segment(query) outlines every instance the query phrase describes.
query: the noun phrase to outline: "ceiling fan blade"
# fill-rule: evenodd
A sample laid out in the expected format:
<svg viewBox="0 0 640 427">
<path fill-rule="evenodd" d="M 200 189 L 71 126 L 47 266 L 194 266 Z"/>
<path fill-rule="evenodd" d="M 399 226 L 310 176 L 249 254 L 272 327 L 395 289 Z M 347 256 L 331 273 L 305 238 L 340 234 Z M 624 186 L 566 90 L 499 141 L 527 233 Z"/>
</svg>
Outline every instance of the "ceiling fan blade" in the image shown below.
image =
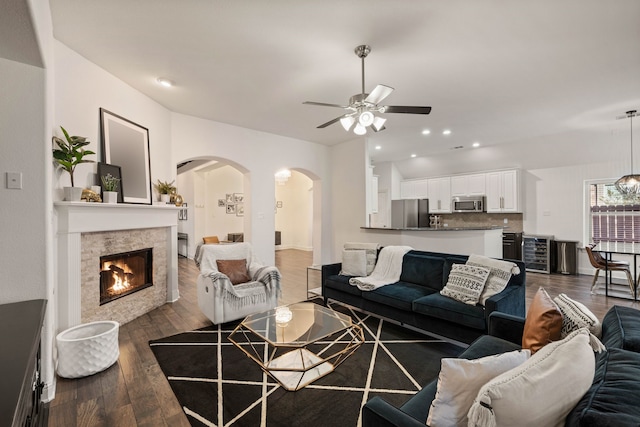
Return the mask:
<svg viewBox="0 0 640 427">
<path fill-rule="evenodd" d="M 419 114 L 429 114 L 431 111 L 431 107 L 425 106 L 422 107 L 418 106 L 384 106 L 384 113 L 396 113 Z"/>
<path fill-rule="evenodd" d="M 374 89 L 366 98 L 365 101 L 373 104 L 377 104 L 379 103 L 393 92 L 394 88 L 384 85 L 378 84 Z"/>
<path fill-rule="evenodd" d="M 378 130 L 373 126 L 369 127 L 375 132 L 380 132 L 386 129 L 386 128 L 387 127 L 383 126 Z"/>
<path fill-rule="evenodd" d="M 347 106 L 343 106 L 336 104 L 324 103 L 318 102 L 306 101 L 302 103 L 304 104 L 320 106 L 334 107 L 343 108 L 347 108 Z"/>
<path fill-rule="evenodd" d="M 342 115 L 325 123 L 318 126 L 316 127 L 319 128 L 324 128 L 329 126 L 339 121 L 344 117 L 346 116 Z"/>
</svg>

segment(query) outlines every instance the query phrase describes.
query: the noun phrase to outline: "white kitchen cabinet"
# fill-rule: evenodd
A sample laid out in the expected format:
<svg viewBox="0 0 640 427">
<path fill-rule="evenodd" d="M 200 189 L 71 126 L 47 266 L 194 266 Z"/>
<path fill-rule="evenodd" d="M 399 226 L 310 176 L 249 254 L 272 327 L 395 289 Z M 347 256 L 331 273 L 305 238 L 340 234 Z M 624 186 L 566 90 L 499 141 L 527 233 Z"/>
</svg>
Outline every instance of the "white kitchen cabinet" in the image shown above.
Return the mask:
<svg viewBox="0 0 640 427">
<path fill-rule="evenodd" d="M 427 198 L 428 194 L 428 179 L 419 179 L 417 180 L 408 180 L 400 182 L 400 197 L 404 199 Z"/>
<path fill-rule="evenodd" d="M 508 170 L 506 171 L 499 171 L 486 173 L 486 205 L 488 213 L 511 212 L 520 212 L 520 170 Z"/>
<path fill-rule="evenodd" d="M 451 177 L 443 177 L 439 178 L 428 179 L 428 188 L 429 210 L 430 213 L 451 213 Z"/>
<path fill-rule="evenodd" d="M 451 196 L 470 196 L 485 195 L 486 191 L 485 178 L 485 173 L 480 174 L 460 175 L 451 177 Z"/>
</svg>

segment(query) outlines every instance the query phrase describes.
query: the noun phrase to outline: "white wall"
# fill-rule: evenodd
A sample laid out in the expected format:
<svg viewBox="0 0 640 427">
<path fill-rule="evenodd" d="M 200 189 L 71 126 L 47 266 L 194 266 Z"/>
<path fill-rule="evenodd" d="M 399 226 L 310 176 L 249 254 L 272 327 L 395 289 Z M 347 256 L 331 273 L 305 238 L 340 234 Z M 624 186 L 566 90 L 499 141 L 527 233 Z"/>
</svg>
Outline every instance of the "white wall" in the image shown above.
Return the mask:
<svg viewBox="0 0 640 427">
<path fill-rule="evenodd" d="M 221 240 L 226 240 L 228 233 L 240 232 L 244 232 L 244 216 L 239 216 L 235 213 L 226 213 L 226 206 L 218 207 L 218 199 L 226 200 L 226 194 L 244 194 L 244 183 L 243 174 L 231 166 L 223 166 L 223 167 L 204 173 L 206 189 L 205 202 L 204 210 L 199 208 L 197 215 L 204 214 L 205 228 L 203 236 L 195 236 L 197 242 L 201 241 L 201 237 L 215 235 Z"/>
<path fill-rule="evenodd" d="M 45 141 L 44 118 L 45 71 L 40 68 L 0 58 L 0 94 L 0 127 L 3 137 L 0 159 L 0 170 L 2 174 L 0 213 L 0 232 L 3 241 L 0 259 L 1 282 L 0 303 L 6 303 L 32 299 L 46 298 L 45 275 L 46 260 L 44 240 L 45 236 L 45 193 L 49 191 L 45 186 L 46 160 L 44 146 L 49 144 Z M 7 189 L 6 180 L 6 172 L 22 173 L 22 189 Z"/>
<path fill-rule="evenodd" d="M 98 154 L 88 157 L 96 161 L 102 161 L 99 108 L 103 108 L 149 129 L 149 142 L 151 182 L 175 180 L 176 174 L 176 164 L 172 157 L 171 130 L 171 114 L 168 110 L 96 65 L 87 60 L 61 43 L 55 41 L 55 121 L 56 133 L 61 136 L 59 126 L 63 126 L 70 134 L 88 137 L 91 142 L 90 149 Z M 78 165 L 75 175 L 76 186 L 87 186 L 97 184 L 96 171 L 96 163 Z M 62 174 L 58 172 L 54 178 L 55 200 L 63 200 L 62 187 L 69 185 L 70 180 L 66 172 Z"/>
<path fill-rule="evenodd" d="M 259 259 L 271 265 L 275 262 L 274 246 L 275 222 L 274 204 L 275 196 L 275 185 L 274 174 L 283 168 L 299 170 L 314 180 L 314 197 L 319 198 L 318 203 L 314 202 L 314 222 L 313 229 L 314 263 L 321 263 L 329 259 L 330 252 L 331 230 L 330 208 L 332 203 L 329 192 L 322 190 L 322 184 L 330 185 L 332 180 L 328 158 L 329 148 L 321 145 L 270 134 L 174 113 L 172 117 L 172 137 L 175 162 L 212 157 L 224 159 L 244 173 L 245 214 L 243 228 L 245 240 L 251 242 Z"/>
<path fill-rule="evenodd" d="M 292 170 L 292 175 L 284 185 L 275 185 L 275 200 L 282 202 L 282 208 L 277 208 L 275 216 L 275 226 L 276 230 L 281 231 L 281 248 L 286 249 L 290 248 L 308 251 L 312 249 L 313 194 L 313 182 L 308 178 L 302 174 Z"/>
</svg>

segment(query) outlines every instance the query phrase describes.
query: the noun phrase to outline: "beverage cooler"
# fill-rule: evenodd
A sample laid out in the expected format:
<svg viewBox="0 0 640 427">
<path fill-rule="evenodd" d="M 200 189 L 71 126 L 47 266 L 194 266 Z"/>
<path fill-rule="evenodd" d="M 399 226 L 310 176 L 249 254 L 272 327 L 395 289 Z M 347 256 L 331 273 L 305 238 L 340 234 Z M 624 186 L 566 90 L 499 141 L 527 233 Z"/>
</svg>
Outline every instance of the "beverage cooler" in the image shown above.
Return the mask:
<svg viewBox="0 0 640 427">
<path fill-rule="evenodd" d="M 549 274 L 555 270 L 554 265 L 556 259 L 555 254 L 554 236 L 527 235 L 523 235 L 522 242 L 522 260 L 525 264 L 527 271 L 543 273 Z"/>
</svg>

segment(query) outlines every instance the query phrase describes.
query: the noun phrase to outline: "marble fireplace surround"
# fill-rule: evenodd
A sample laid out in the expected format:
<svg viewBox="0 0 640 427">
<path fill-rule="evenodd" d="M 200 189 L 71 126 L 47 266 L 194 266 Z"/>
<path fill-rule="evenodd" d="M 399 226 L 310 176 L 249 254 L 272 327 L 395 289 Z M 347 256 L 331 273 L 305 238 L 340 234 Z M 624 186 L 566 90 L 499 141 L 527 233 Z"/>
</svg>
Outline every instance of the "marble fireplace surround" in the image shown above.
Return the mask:
<svg viewBox="0 0 640 427">
<path fill-rule="evenodd" d="M 55 212 L 57 223 L 57 271 L 58 290 L 57 294 L 58 310 L 58 329 L 63 330 L 83 323 L 81 290 L 82 286 L 82 233 L 91 233 L 129 230 L 162 229 L 166 235 L 165 240 L 166 302 L 176 301 L 179 297 L 177 259 L 177 224 L 178 210 L 175 206 L 155 205 L 113 204 L 78 202 L 55 202 Z"/>
</svg>

